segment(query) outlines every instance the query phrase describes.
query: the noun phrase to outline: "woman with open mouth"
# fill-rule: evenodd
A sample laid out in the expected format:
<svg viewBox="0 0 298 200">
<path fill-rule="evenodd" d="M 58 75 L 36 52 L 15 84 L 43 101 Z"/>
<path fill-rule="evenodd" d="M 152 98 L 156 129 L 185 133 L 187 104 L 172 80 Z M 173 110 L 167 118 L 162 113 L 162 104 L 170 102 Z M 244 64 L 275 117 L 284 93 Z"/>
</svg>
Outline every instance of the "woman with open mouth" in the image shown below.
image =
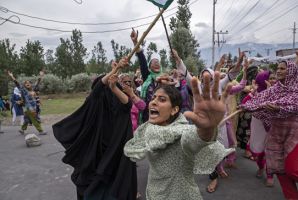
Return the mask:
<svg viewBox="0 0 298 200">
<path fill-rule="evenodd" d="M 195 77 L 191 81 L 194 98 L 194 112 L 185 112 L 184 115 L 179 112 L 181 108 L 182 100 L 180 93 L 174 86 L 164 85 L 160 85 L 155 91 L 149 106 L 149 120 L 138 128 L 134 134 L 134 138 L 128 141 L 124 148 L 124 153 L 133 161 L 141 160 L 147 157 L 150 164 L 146 194 L 146 200 L 162 200 L 166 199 L 177 200 L 185 199 L 192 200 L 202 199 L 198 186 L 195 181 L 194 174 L 207 174 L 212 172 L 217 164 L 227 155 L 235 150 L 233 149 L 226 149 L 219 142 L 215 141 L 217 126 L 224 116 L 225 110 L 225 100 L 228 92 L 224 92 L 221 99 L 218 98 L 219 77 L 220 73 L 216 72 L 214 85 L 210 89 L 210 77 L 207 73 L 204 77 L 204 88 L 202 93 L 199 92 L 198 85 L 198 81 Z M 190 125 L 185 118 L 191 119 L 194 125 Z M 210 90 L 212 91 L 210 96 Z"/>
</svg>

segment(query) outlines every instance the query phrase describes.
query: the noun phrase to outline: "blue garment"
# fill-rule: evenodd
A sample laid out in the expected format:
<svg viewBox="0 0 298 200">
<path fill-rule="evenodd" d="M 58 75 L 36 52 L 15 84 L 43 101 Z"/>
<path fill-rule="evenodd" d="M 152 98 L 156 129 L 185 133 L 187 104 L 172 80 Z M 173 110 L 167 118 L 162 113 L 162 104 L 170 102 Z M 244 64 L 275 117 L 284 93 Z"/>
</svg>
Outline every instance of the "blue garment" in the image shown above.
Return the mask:
<svg viewBox="0 0 298 200">
<path fill-rule="evenodd" d="M 31 111 L 36 112 L 36 99 L 32 96 L 30 95 L 28 90 L 22 86 L 16 81 L 15 82 L 15 83 L 18 88 L 19 89 L 24 100 L 25 107 L 26 109 Z"/>
<path fill-rule="evenodd" d="M 23 109 L 22 105 L 20 105 L 15 102 L 20 101 L 22 100 L 21 96 L 17 95 L 13 93 L 11 96 L 11 99 L 12 107 L 15 111 L 17 117 L 18 116 L 24 115 Z"/>
<path fill-rule="evenodd" d="M 5 110 L 5 106 L 3 101 L 1 97 L 0 99 L 0 110 Z"/>
</svg>

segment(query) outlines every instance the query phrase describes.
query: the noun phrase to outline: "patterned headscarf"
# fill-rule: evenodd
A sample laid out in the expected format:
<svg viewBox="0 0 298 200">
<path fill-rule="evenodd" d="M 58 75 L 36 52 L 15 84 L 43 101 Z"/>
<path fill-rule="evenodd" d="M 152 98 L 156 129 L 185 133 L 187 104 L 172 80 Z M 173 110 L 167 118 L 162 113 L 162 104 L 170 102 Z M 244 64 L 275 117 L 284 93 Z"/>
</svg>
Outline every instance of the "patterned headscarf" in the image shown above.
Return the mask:
<svg viewBox="0 0 298 200">
<path fill-rule="evenodd" d="M 267 81 L 269 79 L 270 73 L 269 71 L 261 71 L 263 72 L 259 72 L 257 75 L 255 80 L 257 85 L 258 85 L 257 91 L 258 93 L 262 91 L 267 89 L 267 85 L 265 81 Z"/>
<path fill-rule="evenodd" d="M 259 93 L 250 100 L 246 102 L 246 104 L 240 106 L 250 111 L 254 111 L 253 116 L 263 121 L 267 128 L 271 126 L 271 120 L 275 118 L 286 118 L 294 115 L 298 115 L 298 68 L 295 63 L 290 61 L 286 61 L 287 69 L 287 73 L 284 84 L 279 81 L 271 87 Z M 262 108 L 268 103 L 270 103 L 279 106 L 280 110 L 277 112 L 273 112 Z"/>
</svg>

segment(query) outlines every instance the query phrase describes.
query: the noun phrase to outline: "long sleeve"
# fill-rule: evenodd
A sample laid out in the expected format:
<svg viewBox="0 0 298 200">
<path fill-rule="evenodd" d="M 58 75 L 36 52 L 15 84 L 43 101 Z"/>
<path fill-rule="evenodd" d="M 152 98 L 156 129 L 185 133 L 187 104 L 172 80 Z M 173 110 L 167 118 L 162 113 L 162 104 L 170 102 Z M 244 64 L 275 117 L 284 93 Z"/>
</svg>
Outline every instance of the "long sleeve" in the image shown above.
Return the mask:
<svg viewBox="0 0 298 200">
<path fill-rule="evenodd" d="M 247 81 L 248 80 L 244 80 L 242 79 L 240 83 L 232 87 L 230 91 L 229 92 L 230 95 L 236 94 L 242 91 L 246 85 Z"/>
<path fill-rule="evenodd" d="M 143 52 L 144 51 L 139 51 L 141 52 L 137 52 L 136 54 L 138 58 L 140 64 L 140 68 L 142 76 L 143 81 L 146 81 L 147 78 L 150 72 L 149 72 L 148 68 L 147 61 Z"/>
<path fill-rule="evenodd" d="M 142 99 L 138 99 L 140 100 L 135 102 L 133 100 L 133 104 L 138 108 L 138 110 L 142 111 L 145 110 L 146 106 L 146 104 Z"/>
<path fill-rule="evenodd" d="M 190 82 L 192 78 L 185 65 L 182 59 L 181 60 L 180 62 L 177 66 L 177 70 L 184 76 L 186 80 L 188 85 L 190 85 Z"/>
<path fill-rule="evenodd" d="M 197 127 L 193 125 L 191 125 L 188 130 L 190 130 L 181 136 L 181 143 L 182 149 L 185 154 L 189 156 L 191 156 L 197 153 L 204 147 L 214 142 L 206 142 L 200 139 L 200 138 L 197 132 Z"/>
</svg>

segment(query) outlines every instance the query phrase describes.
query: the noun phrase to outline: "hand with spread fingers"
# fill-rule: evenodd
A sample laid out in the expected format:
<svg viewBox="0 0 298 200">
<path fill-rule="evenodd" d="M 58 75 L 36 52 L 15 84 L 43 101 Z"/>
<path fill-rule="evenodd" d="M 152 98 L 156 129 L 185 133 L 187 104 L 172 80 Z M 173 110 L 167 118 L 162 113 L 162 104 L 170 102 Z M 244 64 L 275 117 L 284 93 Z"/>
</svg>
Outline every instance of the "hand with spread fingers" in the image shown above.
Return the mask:
<svg viewBox="0 0 298 200">
<path fill-rule="evenodd" d="M 194 99 L 194 107 L 193 112 L 188 112 L 190 111 L 184 113 L 185 117 L 191 120 L 199 129 L 198 133 L 201 139 L 206 141 L 210 141 L 213 137 L 216 129 L 219 123 L 223 119 L 225 112 L 225 101 L 228 95 L 228 91 L 231 89 L 232 85 L 228 85 L 226 89 L 219 99 L 218 91 L 220 76 L 219 72 L 216 72 L 214 78 L 214 84 L 212 88 L 210 88 L 210 75 L 206 74 L 203 78 L 204 78 L 204 85 L 203 90 L 201 95 L 198 86 L 198 82 L 197 78 L 192 78 L 191 83 Z"/>
</svg>

